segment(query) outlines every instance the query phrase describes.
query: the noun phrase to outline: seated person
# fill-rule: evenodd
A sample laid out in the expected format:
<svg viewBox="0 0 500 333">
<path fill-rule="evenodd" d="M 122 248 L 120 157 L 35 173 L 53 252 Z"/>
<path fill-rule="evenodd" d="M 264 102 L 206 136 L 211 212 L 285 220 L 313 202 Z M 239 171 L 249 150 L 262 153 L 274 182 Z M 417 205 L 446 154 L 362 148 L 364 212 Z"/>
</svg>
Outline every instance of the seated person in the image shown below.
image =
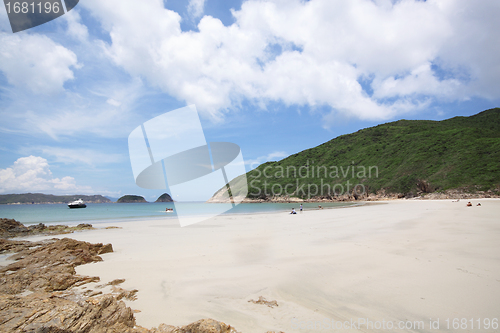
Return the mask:
<svg viewBox="0 0 500 333">
<path fill-rule="evenodd" d="M 292 210 L 290 214 L 297 214 L 295 210 L 294 209 L 293 207 Z"/>
<path fill-rule="evenodd" d="M 467 208 L 468 207 L 472 206 L 471 202 L 468 202 L 467 204 Z"/>
</svg>

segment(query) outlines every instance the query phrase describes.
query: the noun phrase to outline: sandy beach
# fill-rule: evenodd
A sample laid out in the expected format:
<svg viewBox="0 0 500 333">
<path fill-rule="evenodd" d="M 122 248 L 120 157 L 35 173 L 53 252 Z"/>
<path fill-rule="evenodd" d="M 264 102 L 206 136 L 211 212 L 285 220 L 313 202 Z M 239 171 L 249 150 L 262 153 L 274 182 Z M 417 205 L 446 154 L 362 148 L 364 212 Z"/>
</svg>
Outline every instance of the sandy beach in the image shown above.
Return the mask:
<svg viewBox="0 0 500 333">
<path fill-rule="evenodd" d="M 359 207 L 305 211 L 296 215 L 283 213 L 230 216 L 220 216 L 182 229 L 175 220 L 156 220 L 113 223 L 123 229 L 103 229 L 70 234 L 71 238 L 92 242 L 112 243 L 116 252 L 102 255 L 104 261 L 77 267 L 77 274 L 99 276 L 102 283 L 124 277 L 123 289 L 139 289 L 137 301 L 127 301 L 127 306 L 140 311 L 136 315 L 138 326 L 151 327 L 161 324 L 184 325 L 202 318 L 212 318 L 230 324 L 242 332 L 263 332 L 272 331 L 295 332 L 342 331 L 395 331 L 417 332 L 455 331 L 453 324 L 467 325 L 460 331 L 494 332 L 493 319 L 500 317 L 500 199 L 472 200 L 474 207 L 466 207 L 466 202 L 405 200 L 372 203 Z M 278 302 L 277 308 L 250 302 L 260 297 Z M 486 330 L 486 318 L 491 324 Z M 47 237 L 29 237 L 33 240 Z"/>
</svg>

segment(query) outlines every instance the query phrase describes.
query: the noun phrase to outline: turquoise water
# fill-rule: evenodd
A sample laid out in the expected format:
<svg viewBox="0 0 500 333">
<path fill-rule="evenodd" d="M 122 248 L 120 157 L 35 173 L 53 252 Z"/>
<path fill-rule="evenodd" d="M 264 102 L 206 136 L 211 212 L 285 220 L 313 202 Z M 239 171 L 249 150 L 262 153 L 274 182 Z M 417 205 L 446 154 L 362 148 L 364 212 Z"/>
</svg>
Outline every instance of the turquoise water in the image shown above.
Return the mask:
<svg viewBox="0 0 500 333">
<path fill-rule="evenodd" d="M 164 208 L 175 208 L 174 203 L 102 203 L 100 204 L 87 204 L 87 208 L 81 209 L 69 209 L 66 204 L 0 205 L 0 218 L 12 218 L 24 224 L 51 223 L 63 223 L 68 224 L 114 222 L 143 218 L 176 218 L 176 213 L 166 213 Z M 293 203 L 249 203 L 239 205 L 223 214 L 249 214 L 270 212 L 289 211 L 294 207 L 298 212 L 299 204 Z M 176 203 L 176 205 L 185 205 L 193 215 L 200 215 L 208 212 L 218 204 L 194 203 Z M 352 205 L 354 203 L 322 203 L 321 205 L 326 208 L 335 207 L 342 207 Z M 319 205 L 316 203 L 304 203 L 304 209 L 316 209 Z"/>
</svg>

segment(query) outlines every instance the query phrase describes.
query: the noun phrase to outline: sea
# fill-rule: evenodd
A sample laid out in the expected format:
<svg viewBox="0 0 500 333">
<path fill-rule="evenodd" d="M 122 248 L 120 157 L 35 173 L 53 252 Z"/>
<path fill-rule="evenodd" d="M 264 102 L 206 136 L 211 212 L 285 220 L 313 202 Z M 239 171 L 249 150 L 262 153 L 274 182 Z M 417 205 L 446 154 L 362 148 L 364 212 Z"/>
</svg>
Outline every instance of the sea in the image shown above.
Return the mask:
<svg viewBox="0 0 500 333">
<path fill-rule="evenodd" d="M 65 204 L 38 204 L 0 205 L 0 218 L 9 218 L 14 219 L 26 225 L 43 223 L 48 224 L 60 224 L 75 225 L 81 223 L 97 224 L 102 223 L 117 223 L 135 220 L 154 219 L 176 219 L 175 205 L 183 205 L 192 216 L 205 214 L 219 204 L 213 203 L 203 203 L 199 202 L 193 203 L 177 202 L 175 203 L 87 203 L 87 208 L 71 209 Z M 290 212 L 293 207 L 297 212 L 301 203 L 242 203 L 224 213 L 224 215 L 231 214 L 255 214 L 275 212 Z M 350 202 L 343 203 L 303 203 L 304 210 L 318 209 L 318 205 L 327 208 L 339 208 L 352 206 L 358 204 Z M 174 208 L 174 213 L 167 213 L 165 208 Z"/>
</svg>

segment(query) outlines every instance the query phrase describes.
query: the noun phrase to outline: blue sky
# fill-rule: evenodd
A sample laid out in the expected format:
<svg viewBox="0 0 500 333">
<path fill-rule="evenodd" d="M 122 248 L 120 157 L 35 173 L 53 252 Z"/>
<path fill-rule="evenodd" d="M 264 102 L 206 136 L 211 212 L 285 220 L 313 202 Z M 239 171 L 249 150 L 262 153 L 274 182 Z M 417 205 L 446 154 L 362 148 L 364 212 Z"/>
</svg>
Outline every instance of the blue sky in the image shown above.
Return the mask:
<svg viewBox="0 0 500 333">
<path fill-rule="evenodd" d="M 116 197 L 126 194 L 140 194 L 153 201 L 162 191 L 142 189 L 135 185 L 128 154 L 127 137 L 133 129 L 151 118 L 186 105 L 195 104 L 200 114 L 207 141 L 228 141 L 240 145 L 248 169 L 269 160 L 276 160 L 325 142 L 337 136 L 398 119 L 424 119 L 441 120 L 456 116 L 467 116 L 500 105 L 500 2 L 459 0 L 399 1 L 383 0 L 237 1 L 81 0 L 75 9 L 51 22 L 20 33 L 12 34 L 4 6 L 0 10 L 0 194 L 34 192 L 57 194 L 101 194 Z"/>
</svg>

